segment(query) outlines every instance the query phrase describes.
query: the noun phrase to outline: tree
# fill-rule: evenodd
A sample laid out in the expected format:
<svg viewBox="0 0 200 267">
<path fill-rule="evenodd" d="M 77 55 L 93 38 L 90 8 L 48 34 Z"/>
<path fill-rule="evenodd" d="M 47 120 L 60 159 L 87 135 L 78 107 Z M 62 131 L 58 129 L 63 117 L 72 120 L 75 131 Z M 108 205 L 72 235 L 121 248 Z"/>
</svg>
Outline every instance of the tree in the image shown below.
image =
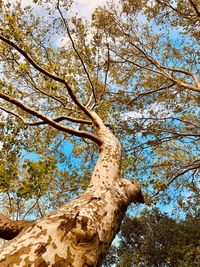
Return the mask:
<svg viewBox="0 0 200 267">
<path fill-rule="evenodd" d="M 112 259 L 111 255 L 110 265 L 106 262 L 106 266 L 111 266 L 111 264 L 117 263 L 117 266 L 123 267 L 124 266 L 159 266 L 157 267 L 166 266 L 176 267 L 183 266 L 198 266 L 199 258 L 199 214 L 191 215 L 188 216 L 183 220 L 178 221 L 163 214 L 157 209 L 150 210 L 152 211 L 144 210 L 138 218 L 130 217 L 126 217 L 122 225 L 120 234 L 121 238 L 119 246 L 113 249 L 115 254 L 115 259 Z"/>
<path fill-rule="evenodd" d="M 0 266 L 13 266 L 17 264 L 24 266 L 99 266 L 106 254 L 114 237 L 118 231 L 128 205 L 132 202 L 145 202 L 139 187 L 122 178 L 122 147 L 118 139 L 119 137 L 125 149 L 125 157 L 123 163 L 124 177 L 131 178 L 137 175 L 145 178 L 139 182 L 149 190 L 154 186 L 154 197 L 186 173 L 184 185 L 187 187 L 191 178 L 193 183 L 192 192 L 197 193 L 195 180 L 200 162 L 196 159 L 198 148 L 198 122 L 194 111 L 199 91 L 199 81 L 195 72 L 198 65 L 192 58 L 188 49 L 196 35 L 192 35 L 182 60 L 170 41 L 163 45 L 168 35 L 162 37 L 149 30 L 153 23 L 150 6 L 141 1 L 122 1 L 121 8 L 117 9 L 112 5 L 104 9 L 97 9 L 93 15 L 92 28 L 80 18 L 73 16 L 69 17 L 72 2 L 59 1 L 39 1 L 35 8 L 39 8 L 43 15 L 38 15 L 35 9 L 24 7 L 18 2 L 14 5 L 1 2 L 1 71 L 2 77 L 0 94 L 2 110 L 17 120 L 19 127 L 26 126 L 28 136 L 27 149 L 35 145 L 35 151 L 48 154 L 52 144 L 56 148 L 61 140 L 70 140 L 86 162 L 90 162 L 90 150 L 96 159 L 98 149 L 99 155 L 87 189 L 77 197 L 60 208 L 34 222 L 14 221 L 2 217 L 0 234 L 19 234 L 1 250 Z M 155 112 L 148 108 L 154 101 L 164 109 L 168 107 L 172 114 L 184 114 L 185 110 L 176 102 L 188 103 L 187 109 L 190 119 L 180 117 L 154 118 Z M 148 123 L 122 119 L 121 114 L 136 110 L 142 114 L 145 107 L 151 113 Z M 34 186 L 40 172 L 36 171 L 44 166 L 42 161 L 41 165 L 30 163 L 25 166 L 32 176 Z M 179 63 L 180 69 L 174 69 L 166 55 L 169 50 L 173 51 L 172 55 Z M 188 56 L 193 68 L 189 71 L 181 68 Z M 140 14 L 150 20 L 143 23 L 132 23 Z M 136 25 L 140 26 L 139 34 L 145 38 L 141 42 L 133 31 Z M 149 175 L 154 175 L 152 179 L 143 174 L 151 164 Z M 166 146 L 172 156 L 167 161 Z M 141 135 L 145 137 L 145 144 L 140 145 Z M 160 42 L 159 47 L 155 45 L 155 40 Z M 157 12 L 158 16 L 163 9 L 159 8 Z M 164 172 L 166 179 L 160 179 Z M 154 158 L 148 156 L 153 153 Z M 166 67 L 165 62 L 171 65 Z M 33 165 L 37 168 L 32 171 Z"/>
</svg>

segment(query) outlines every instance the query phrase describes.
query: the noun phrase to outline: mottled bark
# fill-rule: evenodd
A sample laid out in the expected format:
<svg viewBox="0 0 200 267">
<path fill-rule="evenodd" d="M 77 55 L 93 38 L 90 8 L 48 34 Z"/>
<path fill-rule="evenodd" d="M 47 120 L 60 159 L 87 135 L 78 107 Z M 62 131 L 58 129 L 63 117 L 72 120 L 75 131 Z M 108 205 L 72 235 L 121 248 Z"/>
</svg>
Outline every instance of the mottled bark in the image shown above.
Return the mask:
<svg viewBox="0 0 200 267">
<path fill-rule="evenodd" d="M 94 128 L 98 136 L 102 141 L 99 157 L 92 175 L 91 181 L 87 189 L 82 195 L 63 206 L 58 210 L 51 213 L 47 216 L 36 222 L 27 229 L 24 229 L 17 237 L 4 247 L 0 254 L 0 266 L 3 267 L 7 266 L 11 267 L 18 266 L 71 266 L 75 267 L 88 266 L 99 266 L 107 253 L 111 243 L 119 229 L 122 220 L 128 205 L 132 202 L 144 202 L 141 191 L 127 180 L 121 178 L 121 159 L 122 149 L 120 144 L 113 134 L 103 123 L 96 113 L 92 113 L 94 124 Z"/>
</svg>

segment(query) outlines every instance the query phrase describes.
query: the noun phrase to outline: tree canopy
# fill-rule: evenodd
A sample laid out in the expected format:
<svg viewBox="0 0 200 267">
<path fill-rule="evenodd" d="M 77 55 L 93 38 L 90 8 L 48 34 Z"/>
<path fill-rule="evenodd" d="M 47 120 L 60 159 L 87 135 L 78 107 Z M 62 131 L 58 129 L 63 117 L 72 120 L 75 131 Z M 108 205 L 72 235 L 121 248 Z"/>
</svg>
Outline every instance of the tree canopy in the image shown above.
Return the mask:
<svg viewBox="0 0 200 267">
<path fill-rule="evenodd" d="M 120 243 L 117 247 L 113 246 L 110 253 L 105 262 L 105 266 L 112 266 L 112 264 L 116 264 L 121 267 L 126 266 L 145 266 L 158 267 L 167 266 L 171 267 L 184 266 L 189 266 L 194 267 L 199 265 L 199 240 L 200 236 L 199 225 L 199 216 L 198 212 L 194 215 L 189 215 L 184 219 L 178 221 L 161 212 L 157 209 L 153 209 L 152 211 L 144 210 L 142 212 L 138 218 L 130 217 L 125 218 L 122 225 L 120 235 Z"/>
<path fill-rule="evenodd" d="M 200 147 L 199 98 L 200 93 L 199 66 L 200 51 L 199 47 L 200 9 L 199 0 L 145 0 L 109 1 L 106 6 L 97 8 L 92 15 L 91 21 L 87 21 L 73 12 L 73 1 L 40 0 L 29 6 L 25 6 L 21 1 L 4 1 L 0 2 L 0 70 L 1 76 L 0 93 L 1 127 L 0 192 L 3 199 L 2 210 L 12 218 L 22 219 L 28 216 L 41 217 L 49 210 L 56 208 L 87 188 L 94 164 L 97 158 L 97 146 L 101 145 L 101 139 L 96 135 L 94 121 L 90 111 L 95 111 L 120 141 L 123 147 L 122 176 L 143 187 L 147 204 L 158 203 L 166 204 L 173 202 L 175 207 L 188 212 L 198 204 L 198 181 L 200 165 L 199 156 Z M 35 159 L 28 158 L 28 153 L 34 153 Z"/>
</svg>

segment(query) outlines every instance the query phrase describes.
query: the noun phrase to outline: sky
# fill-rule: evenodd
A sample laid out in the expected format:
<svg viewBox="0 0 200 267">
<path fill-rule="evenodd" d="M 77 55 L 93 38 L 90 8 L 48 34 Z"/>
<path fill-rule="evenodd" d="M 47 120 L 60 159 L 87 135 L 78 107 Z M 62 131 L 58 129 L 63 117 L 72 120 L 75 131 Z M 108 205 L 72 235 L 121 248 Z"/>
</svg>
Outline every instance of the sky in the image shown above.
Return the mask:
<svg viewBox="0 0 200 267">
<path fill-rule="evenodd" d="M 92 13 L 98 5 L 102 6 L 106 4 L 106 0 L 74 0 L 75 4 L 74 5 L 74 11 L 76 11 L 79 15 L 88 19 L 89 19 Z M 138 118 L 145 117 L 143 118 L 149 117 L 149 115 L 150 109 L 142 112 L 135 112 L 135 111 L 124 114 L 123 113 L 123 117 L 124 119 L 131 118 Z M 151 107 L 155 112 L 155 108 L 158 112 L 166 112 L 166 110 L 169 114 L 169 111 L 168 111 L 161 106 L 157 106 L 157 103 L 156 103 Z M 22 0 L 23 5 L 31 5 L 38 6 L 32 3 L 34 2 L 31 0 Z M 167 208 L 165 205 L 165 212 L 168 207 L 169 211 L 169 213 L 172 209 L 171 203 Z M 35 155 L 30 155 L 30 158 L 28 159 L 35 159 Z M 8 2 L 12 2 L 14 3 L 17 1 L 15 0 L 11 0 Z M 0 141 L 0 151 L 2 148 L 2 144 Z M 167 114 L 161 114 L 161 118 L 164 115 L 169 115 Z"/>
<path fill-rule="evenodd" d="M 106 4 L 106 0 L 77 0 L 76 3 L 76 8 L 78 13 L 82 16 L 88 18 L 90 16 L 97 6 L 102 6 Z"/>
<path fill-rule="evenodd" d="M 83 17 L 90 18 L 90 17 L 92 13 L 98 5 L 102 6 L 106 4 L 106 0 L 74 0 L 74 4 L 75 10 L 79 15 Z M 35 5 L 32 0 L 22 0 L 22 4 L 25 5 Z M 14 3 L 17 1 L 15 0 L 7 0 L 10 2 Z"/>
<path fill-rule="evenodd" d="M 73 12 L 78 13 L 78 16 L 83 17 L 87 20 L 91 20 L 91 16 L 95 9 L 99 6 L 103 6 L 106 4 L 107 0 L 74 0 L 73 6 L 72 8 Z M 33 6 L 36 13 L 41 14 L 43 15 L 44 11 L 43 9 L 33 2 L 33 0 L 21 0 L 22 6 L 29 6 L 27 5 Z M 68 38 L 61 36 L 62 37 L 58 37 L 55 41 L 56 46 L 61 46 L 65 44 L 69 41 Z M 16 0 L 4 0 L 12 3 L 16 3 Z"/>
</svg>

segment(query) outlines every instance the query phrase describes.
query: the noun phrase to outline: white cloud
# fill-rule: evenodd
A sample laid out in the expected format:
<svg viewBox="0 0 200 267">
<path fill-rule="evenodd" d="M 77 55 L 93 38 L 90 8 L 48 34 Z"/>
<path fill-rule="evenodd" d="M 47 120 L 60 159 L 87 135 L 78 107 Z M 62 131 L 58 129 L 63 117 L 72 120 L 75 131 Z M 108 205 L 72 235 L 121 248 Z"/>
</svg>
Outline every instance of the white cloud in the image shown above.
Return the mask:
<svg viewBox="0 0 200 267">
<path fill-rule="evenodd" d="M 107 1 L 105 0 L 78 0 L 76 1 L 74 6 L 76 10 L 75 11 L 81 16 L 87 18 L 87 19 L 91 17 L 92 12 L 99 6 L 103 6 L 105 5 Z"/>
<path fill-rule="evenodd" d="M 64 36 L 61 36 L 57 38 L 56 37 L 55 44 L 57 47 L 61 47 L 66 46 L 71 44 L 71 42 L 68 36 L 62 37 Z M 93 35 L 93 30 L 91 26 L 90 30 L 87 35 L 86 39 L 86 43 L 88 43 L 89 44 L 92 39 Z"/>
<path fill-rule="evenodd" d="M 121 120 L 136 119 L 147 119 L 151 117 L 155 117 L 155 113 L 157 118 L 168 117 L 169 117 L 172 115 L 172 111 L 168 110 L 164 102 L 162 102 L 158 103 L 156 102 L 152 104 L 146 109 L 140 109 L 140 110 L 136 112 L 136 111 L 129 112 L 122 114 L 121 118 L 123 119 Z M 154 114 L 153 116 L 151 115 Z"/>
<path fill-rule="evenodd" d="M 60 47 L 68 45 L 70 42 L 68 37 L 66 36 L 67 37 L 60 36 L 62 37 L 58 37 L 55 41 L 55 45 L 58 47 Z"/>
<path fill-rule="evenodd" d="M 74 0 L 74 2 L 73 6 L 75 10 L 74 11 L 78 13 L 81 17 L 84 17 L 88 19 L 90 18 L 93 11 L 99 6 L 103 6 L 106 4 L 107 0 Z M 37 4 L 34 3 L 33 0 L 21 0 L 22 6 L 27 6 L 29 5 L 37 7 Z M 6 0 L 6 2 L 12 3 L 16 3 L 18 1 L 14 0 Z"/>
</svg>

